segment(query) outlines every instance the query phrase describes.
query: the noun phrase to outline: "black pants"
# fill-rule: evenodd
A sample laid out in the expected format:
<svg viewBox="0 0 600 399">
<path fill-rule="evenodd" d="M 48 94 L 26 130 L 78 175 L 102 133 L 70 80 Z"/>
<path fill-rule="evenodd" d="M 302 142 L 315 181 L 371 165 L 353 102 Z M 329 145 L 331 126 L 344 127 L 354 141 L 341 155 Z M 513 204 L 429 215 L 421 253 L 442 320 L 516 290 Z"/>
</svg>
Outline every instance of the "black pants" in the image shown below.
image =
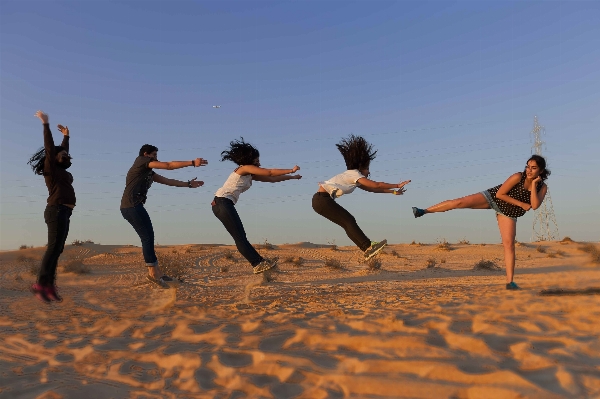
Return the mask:
<svg viewBox="0 0 600 399">
<path fill-rule="evenodd" d="M 48 229 L 48 238 L 47 249 L 42 260 L 41 266 L 38 277 L 38 284 L 45 286 L 54 285 L 58 260 L 63 250 L 69 232 L 70 218 L 72 214 L 72 209 L 64 205 L 48 205 L 45 210 L 44 216 Z"/>
<path fill-rule="evenodd" d="M 354 217 L 345 209 L 333 200 L 328 193 L 316 192 L 312 199 L 312 207 L 317 213 L 342 227 L 348 236 L 363 252 L 370 247 L 371 243 L 370 239 L 365 235 L 358 225 Z"/>
<path fill-rule="evenodd" d="M 215 197 L 212 206 L 212 210 L 214 214 L 221 222 L 234 240 L 238 250 L 248 261 L 254 267 L 264 260 L 247 239 L 243 224 L 237 212 L 233 203 L 230 199 L 221 197 Z"/>
</svg>

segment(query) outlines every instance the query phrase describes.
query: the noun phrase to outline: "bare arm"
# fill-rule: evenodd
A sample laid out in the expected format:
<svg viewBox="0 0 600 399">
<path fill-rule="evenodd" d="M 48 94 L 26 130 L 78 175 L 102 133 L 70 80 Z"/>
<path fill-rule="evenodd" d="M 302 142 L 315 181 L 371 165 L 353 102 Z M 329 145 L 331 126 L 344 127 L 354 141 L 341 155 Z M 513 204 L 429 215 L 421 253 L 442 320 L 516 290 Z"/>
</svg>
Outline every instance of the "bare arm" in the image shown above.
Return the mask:
<svg viewBox="0 0 600 399">
<path fill-rule="evenodd" d="M 531 207 L 535 210 L 539 208 L 544 200 L 547 190 L 547 185 L 544 183 L 542 183 L 542 186 L 539 192 L 536 191 L 537 182 L 541 180 L 542 179 L 538 177 L 532 182 L 531 199 Z"/>
<path fill-rule="evenodd" d="M 194 166 L 195 167 L 204 166 L 208 164 L 207 161 L 201 158 L 197 158 L 191 161 L 173 161 L 169 162 L 151 161 L 148 165 L 149 168 L 156 169 L 174 170 L 177 169 Z"/>
<path fill-rule="evenodd" d="M 366 191 L 374 192 L 379 193 L 392 193 L 392 189 L 396 188 L 401 189 L 410 182 L 410 180 L 401 182 L 402 183 L 395 184 L 380 182 L 373 181 L 366 178 L 361 178 L 357 181 L 360 185 L 360 188 Z"/>
<path fill-rule="evenodd" d="M 179 187 L 183 187 L 196 188 L 201 186 L 205 183 L 202 181 L 196 181 L 197 177 L 189 181 L 181 181 L 164 177 L 155 173 L 153 176 L 153 181 L 162 184 L 170 186 Z"/>
<path fill-rule="evenodd" d="M 279 182 L 296 179 L 301 179 L 302 177 L 301 175 L 287 176 L 268 176 L 252 175 L 252 180 L 262 182 L 267 182 L 274 183 Z"/>
<path fill-rule="evenodd" d="M 297 165 L 290 169 L 267 169 L 259 167 L 252 165 L 244 165 L 237 169 L 236 173 L 242 176 L 251 174 L 255 176 L 270 176 L 272 177 L 277 176 L 281 176 L 294 173 L 301 169 Z"/>
<path fill-rule="evenodd" d="M 498 190 L 496 194 L 496 198 L 500 199 L 506 202 L 516 206 L 520 207 L 526 211 L 530 210 L 532 206 L 523 202 L 517 200 L 511 197 L 507 194 L 521 179 L 521 173 L 515 173 L 508 178 L 502 185 Z"/>
</svg>

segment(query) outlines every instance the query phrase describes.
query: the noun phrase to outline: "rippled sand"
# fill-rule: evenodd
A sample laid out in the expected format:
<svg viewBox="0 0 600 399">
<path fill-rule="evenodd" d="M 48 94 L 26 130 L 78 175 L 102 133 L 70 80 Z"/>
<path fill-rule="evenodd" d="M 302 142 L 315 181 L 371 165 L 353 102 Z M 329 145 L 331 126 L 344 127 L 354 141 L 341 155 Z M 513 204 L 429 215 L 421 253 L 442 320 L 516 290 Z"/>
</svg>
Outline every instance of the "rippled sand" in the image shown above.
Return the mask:
<svg viewBox="0 0 600 399">
<path fill-rule="evenodd" d="M 451 245 L 448 251 L 433 245 L 391 245 L 379 257 L 381 269 L 371 269 L 361 261 L 357 249 L 345 246 L 336 251 L 307 243 L 260 250 L 266 257 L 279 256 L 279 270 L 270 274 L 270 281 L 253 275 L 248 264 L 230 247 L 198 245 L 159 248 L 162 255 L 181 264 L 182 281 L 177 289 L 160 289 L 146 282 L 140 248 L 92 245 L 66 248 L 64 259 L 80 257 L 92 272 L 81 275 L 59 272 L 58 283 L 65 302 L 49 305 L 39 303 L 27 290 L 34 279 L 23 256 L 40 258 L 44 248 L 0 253 L 0 398 L 13 398 L 471 398 L 600 398 L 600 295 L 583 295 L 585 287 L 600 287 L 600 266 L 588 263 L 588 255 L 578 250 L 578 243 L 543 243 L 545 253 L 537 251 L 537 243 L 518 246 L 516 281 L 524 288 L 517 293 L 504 290 L 504 271 L 473 271 L 473 265 L 482 258 L 503 265 L 501 245 Z M 554 288 L 571 289 L 573 295 L 543 296 L 540 291 Z M 340 260 L 341 270 L 325 266 L 327 258 Z M 435 258 L 436 267 L 427 268 L 428 258 Z M 305 261 L 300 266 L 290 262 L 300 257 Z"/>
</svg>

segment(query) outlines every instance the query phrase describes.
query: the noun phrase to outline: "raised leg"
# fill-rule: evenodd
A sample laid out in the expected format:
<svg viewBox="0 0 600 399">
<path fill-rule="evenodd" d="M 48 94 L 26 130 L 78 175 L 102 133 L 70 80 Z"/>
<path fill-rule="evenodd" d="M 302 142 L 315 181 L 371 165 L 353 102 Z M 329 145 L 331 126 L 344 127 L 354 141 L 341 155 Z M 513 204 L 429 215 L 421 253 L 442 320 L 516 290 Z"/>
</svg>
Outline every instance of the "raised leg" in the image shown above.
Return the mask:
<svg viewBox="0 0 600 399">
<path fill-rule="evenodd" d="M 455 209 L 491 209 L 484 195 L 480 193 L 470 195 L 452 200 L 447 200 L 430 207 L 426 209 L 426 213 L 430 213 L 443 212 Z"/>
</svg>

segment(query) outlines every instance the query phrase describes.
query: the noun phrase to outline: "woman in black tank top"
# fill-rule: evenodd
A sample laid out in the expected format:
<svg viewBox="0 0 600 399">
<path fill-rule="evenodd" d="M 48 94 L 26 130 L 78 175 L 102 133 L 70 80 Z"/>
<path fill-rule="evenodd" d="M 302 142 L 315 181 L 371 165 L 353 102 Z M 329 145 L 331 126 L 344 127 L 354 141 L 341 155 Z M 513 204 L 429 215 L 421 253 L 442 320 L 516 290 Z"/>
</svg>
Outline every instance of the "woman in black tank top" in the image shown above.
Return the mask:
<svg viewBox="0 0 600 399">
<path fill-rule="evenodd" d="M 512 175 L 502 184 L 489 189 L 482 192 L 456 199 L 444 201 L 428 208 L 424 209 L 412 207 L 415 219 L 429 213 L 444 212 L 455 209 L 492 209 L 496 211 L 498 224 L 504 248 L 507 279 L 506 289 L 512 290 L 520 288 L 514 282 L 516 221 L 518 217 L 522 216 L 531 209 L 537 209 L 543 201 L 548 188 L 544 182 L 550 175 L 550 171 L 546 169 L 546 162 L 544 158 L 538 155 L 533 155 L 529 159 L 523 172 L 518 172 Z"/>
</svg>

